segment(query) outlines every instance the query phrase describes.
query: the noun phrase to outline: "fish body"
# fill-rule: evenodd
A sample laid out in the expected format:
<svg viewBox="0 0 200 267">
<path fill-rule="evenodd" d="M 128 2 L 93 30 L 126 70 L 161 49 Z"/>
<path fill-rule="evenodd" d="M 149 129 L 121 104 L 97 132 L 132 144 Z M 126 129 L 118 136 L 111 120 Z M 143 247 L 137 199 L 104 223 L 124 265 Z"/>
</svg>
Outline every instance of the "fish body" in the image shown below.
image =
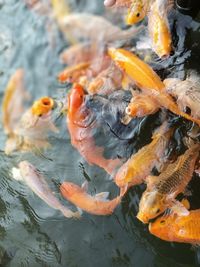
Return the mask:
<svg viewBox="0 0 200 267">
<path fill-rule="evenodd" d="M 109 56 L 113 59 L 118 66 L 134 81 L 139 88 L 143 90 L 146 94 L 150 94 L 160 106 L 165 108 L 178 115 L 179 115 L 200 125 L 200 120 L 196 119 L 185 113 L 181 111 L 170 95 L 165 92 L 165 87 L 164 83 L 160 80 L 159 76 L 153 71 L 153 69 L 135 55 L 127 50 L 121 49 L 109 48 L 108 51 Z"/>
<path fill-rule="evenodd" d="M 63 18 L 62 23 L 62 27 L 64 27 L 66 32 L 69 32 L 74 38 L 81 39 L 88 39 L 92 41 L 93 42 L 104 43 L 112 42 L 120 40 L 126 40 L 131 38 L 140 30 L 144 27 L 133 28 L 126 30 L 122 30 L 118 27 L 114 25 L 110 22 L 100 16 L 90 14 L 86 13 L 73 13 Z"/>
<path fill-rule="evenodd" d="M 155 52 L 160 58 L 164 57 L 165 58 L 169 56 L 171 51 L 172 51 L 172 41 L 167 15 L 167 8 L 166 6 L 168 1 L 166 0 L 162 1 L 162 5 L 159 5 L 160 0 L 156 0 L 152 5 L 149 13 L 148 20 L 148 24 L 149 34 L 151 39 L 152 45 L 152 47 Z"/>
<path fill-rule="evenodd" d="M 57 209 L 61 211 L 65 217 L 69 218 L 73 217 L 77 218 L 81 217 L 79 212 L 73 212 L 69 209 L 61 204 L 57 198 L 55 196 L 51 190 L 46 180 L 38 171 L 32 164 L 27 161 L 23 161 L 19 163 L 19 170 L 21 177 L 34 193 L 52 208 Z M 14 170 L 13 169 L 15 175 L 15 168 Z"/>
<path fill-rule="evenodd" d="M 189 107 L 191 111 L 191 115 L 195 118 L 200 118 L 200 80 L 198 76 L 193 74 L 193 75 L 182 81 L 178 79 L 174 78 L 169 78 L 164 80 L 165 86 L 166 84 L 166 89 L 168 93 L 177 98 L 177 103 L 180 109 L 183 111 L 188 107 Z"/>
<path fill-rule="evenodd" d="M 154 133 L 151 143 L 145 146 L 139 150 L 136 154 L 132 155 L 128 161 L 122 165 L 116 174 L 115 179 L 115 183 L 120 187 L 124 187 L 128 186 L 129 187 L 134 185 L 141 184 L 150 173 L 153 167 L 161 163 L 164 158 L 164 152 L 169 142 L 171 136 L 173 132 L 173 129 L 167 129 L 165 124 L 160 127 L 160 129 Z"/>
<path fill-rule="evenodd" d="M 92 136 L 92 132 L 94 125 L 93 121 L 91 122 L 92 115 L 90 110 L 86 108 L 85 103 L 85 93 L 81 85 L 75 84 L 72 89 L 68 97 L 68 111 L 67 122 L 68 128 L 71 138 L 71 142 L 72 144 L 89 164 L 94 164 L 106 170 L 110 174 L 115 170 L 120 163 L 120 159 L 108 159 L 104 158 L 103 153 L 104 153 L 104 149 L 95 145 L 95 142 Z"/>
<path fill-rule="evenodd" d="M 171 214 L 159 217 L 154 222 L 149 224 L 149 229 L 150 233 L 154 235 L 163 240 L 172 242 L 189 243 L 194 245 L 198 244 L 199 246 L 200 242 L 200 209 L 196 209 L 198 210 L 191 210 L 187 216 L 180 216 L 175 214 Z"/>
<path fill-rule="evenodd" d="M 87 193 L 84 188 L 78 186 L 78 185 L 68 182 L 64 182 L 60 187 L 60 189 L 62 196 L 75 205 L 81 209 L 89 213 L 96 215 L 108 215 L 112 214 L 114 210 L 119 204 L 121 200 L 121 196 L 116 197 L 112 200 L 108 200 L 103 196 L 106 195 L 107 197 L 107 192 L 105 192 L 95 195 L 97 196 L 92 196 Z"/>
<path fill-rule="evenodd" d="M 2 121 L 4 130 L 6 134 L 12 134 L 15 127 L 21 115 L 24 111 L 24 102 L 29 99 L 29 96 L 24 87 L 24 70 L 22 69 L 18 69 L 12 76 L 9 81 L 5 90 L 2 106 L 2 117 L 3 115 Z"/>
<path fill-rule="evenodd" d="M 191 179 L 194 171 L 195 163 L 199 154 L 199 148 L 200 148 L 199 144 L 195 144 L 182 155 L 178 157 L 178 159 L 173 163 L 169 164 L 163 172 L 158 176 L 150 176 L 146 178 L 147 184 L 147 189 L 143 194 L 139 206 L 139 211 L 136 217 L 146 224 L 149 220 L 154 218 L 172 206 L 175 199 L 178 194 L 184 191 L 187 185 Z"/>
</svg>

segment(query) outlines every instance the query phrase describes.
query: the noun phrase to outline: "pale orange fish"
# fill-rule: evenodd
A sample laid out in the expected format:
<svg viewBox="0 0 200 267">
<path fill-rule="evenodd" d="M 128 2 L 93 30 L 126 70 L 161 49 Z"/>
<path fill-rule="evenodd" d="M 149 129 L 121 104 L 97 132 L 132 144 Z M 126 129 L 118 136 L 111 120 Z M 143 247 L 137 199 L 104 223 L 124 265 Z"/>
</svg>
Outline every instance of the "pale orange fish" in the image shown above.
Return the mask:
<svg viewBox="0 0 200 267">
<path fill-rule="evenodd" d="M 6 87 L 3 99 L 2 108 L 2 120 L 4 131 L 7 134 L 12 134 L 15 127 L 20 117 L 24 111 L 24 102 L 29 99 L 29 95 L 24 86 L 24 70 L 22 69 L 18 69 L 11 77 Z"/>
<path fill-rule="evenodd" d="M 182 155 L 173 163 L 169 164 L 159 176 L 150 176 L 146 178 L 147 184 L 147 189 L 143 194 L 139 206 L 139 211 L 136 217 L 144 223 L 147 223 L 149 220 L 154 218 L 172 206 L 175 201 L 176 196 L 184 191 L 187 185 L 191 179 L 193 174 L 196 161 L 199 155 L 199 144 L 195 144 Z"/>
<path fill-rule="evenodd" d="M 155 0 L 151 7 L 148 18 L 148 29 L 152 44 L 152 47 L 155 52 L 160 58 L 165 57 L 163 58 L 169 57 L 172 50 L 172 39 L 169 26 L 167 15 L 167 10 L 168 0 Z"/>
<path fill-rule="evenodd" d="M 77 185 L 73 183 L 67 182 L 65 182 L 61 184 L 60 189 L 62 196 L 79 208 L 89 213 L 96 215 L 108 215 L 112 214 L 116 207 L 120 204 L 122 195 L 117 197 L 112 200 L 108 200 L 107 197 L 109 193 L 108 192 L 104 192 L 97 194 L 94 196 L 89 195 L 84 187 L 80 187 Z"/>
<path fill-rule="evenodd" d="M 192 73 L 184 80 L 183 81 L 176 78 L 170 78 L 166 79 L 163 81 L 166 86 L 166 91 L 177 99 L 177 103 L 180 109 L 184 111 L 187 107 L 190 108 L 192 117 L 200 119 L 200 78 L 197 74 L 193 73 Z"/>
<path fill-rule="evenodd" d="M 124 30 L 121 29 L 117 26 L 108 21 L 104 18 L 100 16 L 87 13 L 73 13 L 63 18 L 62 23 L 62 28 L 64 28 L 66 32 L 70 33 L 71 36 L 78 39 L 91 40 L 92 43 L 108 43 L 121 40 L 125 40 L 133 38 L 137 33 L 143 29 L 143 26 L 137 27 L 137 28 L 132 26 L 130 29 Z"/>
<path fill-rule="evenodd" d="M 130 159 L 120 167 L 116 174 L 114 179 L 116 184 L 120 187 L 128 187 L 139 184 L 144 183 L 145 179 L 150 173 L 154 166 L 159 166 L 164 160 L 164 153 L 171 137 L 174 129 L 168 129 L 165 122 L 157 131 L 153 134 L 151 143 L 150 143 L 142 148 L 136 153 L 132 155 Z"/>
<path fill-rule="evenodd" d="M 150 94 L 153 99 L 154 97 L 157 103 L 161 106 L 169 110 L 174 113 L 194 122 L 200 125 L 200 120 L 196 119 L 185 113 L 179 110 L 178 106 L 173 100 L 171 96 L 164 91 L 165 87 L 164 83 L 160 79 L 158 75 L 154 72 L 152 68 L 132 53 L 126 50 L 122 49 L 109 48 L 108 53 L 115 62 L 136 84 L 139 88 L 143 90 L 146 94 Z"/>
<path fill-rule="evenodd" d="M 153 97 L 149 96 L 151 95 L 137 94 L 135 95 L 134 95 L 131 101 L 127 107 L 126 110 L 126 114 L 130 116 L 131 117 L 143 117 L 147 115 L 152 114 L 158 111 L 160 107 Z"/>
<path fill-rule="evenodd" d="M 41 174 L 32 164 L 27 161 L 21 161 L 18 167 L 20 168 L 15 168 L 15 166 L 12 170 L 13 178 L 17 180 L 23 180 L 32 191 L 41 199 L 51 207 L 54 209 L 56 209 L 60 210 L 65 217 L 70 218 L 80 218 L 80 214 L 78 211 L 76 212 L 71 211 L 69 208 L 61 204 L 59 200 L 56 197 L 50 188 L 45 177 L 41 175 Z"/>
<path fill-rule="evenodd" d="M 73 88 L 68 96 L 68 105 L 67 124 L 71 139 L 72 144 L 89 164 L 94 164 L 106 170 L 110 175 L 122 162 L 118 159 L 106 159 L 103 154 L 104 154 L 104 148 L 96 145 L 92 135 L 93 128 L 94 126 L 90 119 L 92 115 L 90 110 L 85 106 L 85 98 L 86 94 L 82 86 L 78 84 L 74 84 Z"/>
<path fill-rule="evenodd" d="M 14 129 L 12 135 L 8 139 L 6 143 L 5 149 L 5 153 L 8 154 L 16 150 L 33 150 L 36 148 L 45 148 L 50 145 L 47 139 L 48 133 L 51 131 L 57 133 L 58 129 L 55 126 L 51 120 L 52 110 L 54 106 L 54 102 L 52 98 L 47 97 L 43 97 L 38 100 L 34 102 L 31 108 L 30 108 L 24 113 Z"/>
<path fill-rule="evenodd" d="M 62 63 L 69 65 L 75 65 L 84 62 L 88 62 L 90 61 L 96 56 L 97 52 L 94 46 L 95 45 L 93 45 L 89 43 L 79 43 L 74 45 L 73 45 L 64 50 L 60 55 L 60 59 Z"/>
<path fill-rule="evenodd" d="M 175 214 L 171 214 L 163 216 L 158 218 L 153 222 L 149 224 L 149 229 L 150 233 L 163 240 L 172 242 L 189 243 L 195 245 L 199 245 L 200 243 L 200 209 L 196 209 L 198 210 L 190 210 L 189 214 L 186 216 L 182 216 Z"/>
</svg>

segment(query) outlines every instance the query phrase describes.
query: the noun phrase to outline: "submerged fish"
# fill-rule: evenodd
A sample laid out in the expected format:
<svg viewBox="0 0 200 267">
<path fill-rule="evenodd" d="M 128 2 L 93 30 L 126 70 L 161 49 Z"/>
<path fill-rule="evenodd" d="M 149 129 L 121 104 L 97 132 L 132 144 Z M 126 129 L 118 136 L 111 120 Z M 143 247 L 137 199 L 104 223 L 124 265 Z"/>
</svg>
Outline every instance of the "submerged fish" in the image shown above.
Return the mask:
<svg viewBox="0 0 200 267">
<path fill-rule="evenodd" d="M 150 173 L 154 166 L 161 164 L 164 160 L 164 153 L 174 129 L 168 129 L 165 122 L 157 131 L 153 134 L 151 143 L 145 146 L 139 150 L 136 154 L 132 155 L 130 159 L 120 167 L 114 179 L 116 184 L 120 187 L 129 187 L 137 184 L 141 184 Z"/>
<path fill-rule="evenodd" d="M 13 132 L 9 137 L 6 143 L 5 149 L 5 153 L 8 154 L 16 150 L 33 150 L 36 148 L 45 148 L 50 145 L 46 139 L 49 132 L 50 131 L 58 133 L 58 129 L 55 126 L 51 120 L 52 110 L 54 106 L 54 102 L 52 98 L 47 97 L 43 97 L 38 100 L 34 102 L 31 108 L 30 108 L 24 113 L 14 129 L 13 128 Z"/>
<path fill-rule="evenodd" d="M 2 108 L 2 120 L 4 131 L 7 134 L 12 134 L 17 122 L 24 111 L 24 102 L 29 99 L 29 96 L 27 92 L 24 87 L 24 70 L 22 69 L 18 69 L 11 77 L 6 87 L 3 99 Z"/>
<path fill-rule="evenodd" d="M 85 102 L 85 93 L 82 86 L 75 84 L 72 89 L 68 97 L 68 107 L 67 124 L 68 128 L 71 138 L 71 142 L 72 144 L 89 164 L 94 164 L 106 170 L 110 175 L 120 164 L 120 159 L 107 159 L 103 156 L 104 152 L 103 148 L 96 145 L 92 135 L 92 131 L 95 126 L 94 122 L 92 120 L 92 114 L 90 110 L 86 107 Z"/>
<path fill-rule="evenodd" d="M 108 53 L 118 66 L 135 82 L 137 86 L 141 89 L 147 94 L 151 95 L 151 97 L 155 99 L 161 107 L 168 109 L 172 112 L 196 123 L 200 126 L 200 120 L 196 119 L 185 113 L 179 110 L 178 106 L 173 100 L 171 96 L 167 94 L 164 90 L 165 86 L 158 76 L 153 70 L 153 69 L 135 55 L 127 50 L 121 49 L 109 48 Z"/>
<path fill-rule="evenodd" d="M 177 98 L 177 103 L 180 109 L 184 111 L 186 110 L 186 107 L 190 108 L 192 117 L 200 119 L 200 79 L 196 74 L 192 73 L 192 74 L 188 76 L 185 80 L 182 81 L 176 78 L 169 78 L 164 80 L 164 83 L 166 87 L 167 92 L 171 94 L 173 96 Z"/>
<path fill-rule="evenodd" d="M 167 15 L 167 10 L 168 0 L 154 0 L 156 1 L 152 4 L 148 17 L 148 27 L 153 49 L 158 56 L 162 58 L 163 57 L 167 57 L 169 56 L 171 51 L 172 51 L 172 39 L 169 26 Z"/>
<path fill-rule="evenodd" d="M 190 243 L 194 245 L 199 245 L 200 243 L 200 209 L 196 209 L 198 210 L 191 210 L 188 216 L 182 216 L 175 214 L 171 214 L 167 215 L 157 218 L 154 222 L 149 224 L 149 229 L 150 233 L 163 240 L 172 242 L 189 243 Z"/>
<path fill-rule="evenodd" d="M 32 164 L 27 161 L 23 161 L 19 163 L 19 169 L 15 168 L 12 169 L 13 174 L 13 178 L 17 179 L 18 180 L 22 180 L 26 182 L 26 183 L 36 195 L 40 198 L 52 208 L 60 210 L 65 217 L 69 218 L 74 217 L 74 218 L 78 218 L 80 217 L 80 213 L 78 212 L 74 212 L 69 209 L 61 204 L 57 198 L 55 196 L 51 190 L 46 180 L 38 171 Z"/>
<path fill-rule="evenodd" d="M 169 164 L 159 176 L 150 176 L 146 178 L 147 184 L 147 189 L 143 194 L 139 206 L 139 211 L 137 215 L 138 219 L 145 223 L 154 218 L 172 206 L 175 201 L 176 196 L 184 191 L 187 185 L 191 179 L 193 174 L 196 161 L 199 154 L 199 144 L 195 144 L 182 155 L 173 163 Z"/>
<path fill-rule="evenodd" d="M 126 109 L 126 114 L 130 116 L 131 117 L 143 117 L 147 115 L 152 114 L 158 111 L 160 107 L 159 106 L 155 99 L 153 98 L 149 95 L 139 94 L 135 94 L 137 95 L 133 95 L 133 97 L 130 103 Z"/>
<path fill-rule="evenodd" d="M 65 27 L 65 31 L 70 33 L 70 34 L 76 38 L 81 39 L 88 39 L 94 42 L 106 43 L 121 40 L 125 40 L 133 38 L 135 34 L 143 28 L 142 26 L 137 28 L 133 27 L 127 30 L 122 30 L 108 21 L 104 18 L 100 16 L 94 15 L 87 13 L 73 13 L 63 18 L 62 23 L 62 27 Z"/>
<path fill-rule="evenodd" d="M 86 190 L 83 186 L 81 187 L 73 183 L 68 182 L 64 182 L 60 187 L 60 189 L 62 196 L 75 205 L 79 208 L 89 213 L 97 215 L 108 215 L 112 214 L 114 210 L 121 201 L 121 196 L 116 197 L 112 200 L 108 200 L 107 197 L 109 193 L 107 192 L 102 192 L 93 196 L 89 195 L 86 191 Z"/>
</svg>

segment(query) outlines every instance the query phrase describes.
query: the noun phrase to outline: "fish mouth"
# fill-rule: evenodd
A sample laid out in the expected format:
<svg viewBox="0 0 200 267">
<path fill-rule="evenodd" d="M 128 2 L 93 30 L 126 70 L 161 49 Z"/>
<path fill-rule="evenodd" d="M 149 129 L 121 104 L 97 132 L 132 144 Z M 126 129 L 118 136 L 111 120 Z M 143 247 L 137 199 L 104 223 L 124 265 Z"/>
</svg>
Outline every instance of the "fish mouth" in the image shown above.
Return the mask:
<svg viewBox="0 0 200 267">
<path fill-rule="evenodd" d="M 146 224 L 148 223 L 149 219 L 148 217 L 141 213 L 138 213 L 136 217 L 143 223 Z"/>
</svg>

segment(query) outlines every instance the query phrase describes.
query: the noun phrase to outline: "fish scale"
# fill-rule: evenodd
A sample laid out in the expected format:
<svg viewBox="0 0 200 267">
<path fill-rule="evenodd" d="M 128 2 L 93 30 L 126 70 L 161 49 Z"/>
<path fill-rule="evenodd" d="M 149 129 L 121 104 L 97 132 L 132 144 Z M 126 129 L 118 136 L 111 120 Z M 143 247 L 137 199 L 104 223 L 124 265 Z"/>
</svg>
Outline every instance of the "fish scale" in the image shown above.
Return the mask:
<svg viewBox="0 0 200 267">
<path fill-rule="evenodd" d="M 194 150 L 199 149 L 199 145 L 195 145 L 195 146 L 185 153 L 184 155 L 180 156 L 176 162 L 172 164 L 167 167 L 166 171 L 161 174 L 159 178 L 160 182 L 157 184 L 156 188 L 160 194 L 167 194 L 172 193 L 177 191 L 180 192 L 183 190 L 188 183 L 191 178 L 193 172 L 193 168 L 196 161 L 197 155 L 198 157 L 199 152 Z M 182 166 L 178 169 L 177 170 L 177 165 L 179 165 L 180 161 L 184 159 L 185 155 L 187 158 L 183 161 Z M 172 172 L 170 175 L 168 173 Z"/>
</svg>

